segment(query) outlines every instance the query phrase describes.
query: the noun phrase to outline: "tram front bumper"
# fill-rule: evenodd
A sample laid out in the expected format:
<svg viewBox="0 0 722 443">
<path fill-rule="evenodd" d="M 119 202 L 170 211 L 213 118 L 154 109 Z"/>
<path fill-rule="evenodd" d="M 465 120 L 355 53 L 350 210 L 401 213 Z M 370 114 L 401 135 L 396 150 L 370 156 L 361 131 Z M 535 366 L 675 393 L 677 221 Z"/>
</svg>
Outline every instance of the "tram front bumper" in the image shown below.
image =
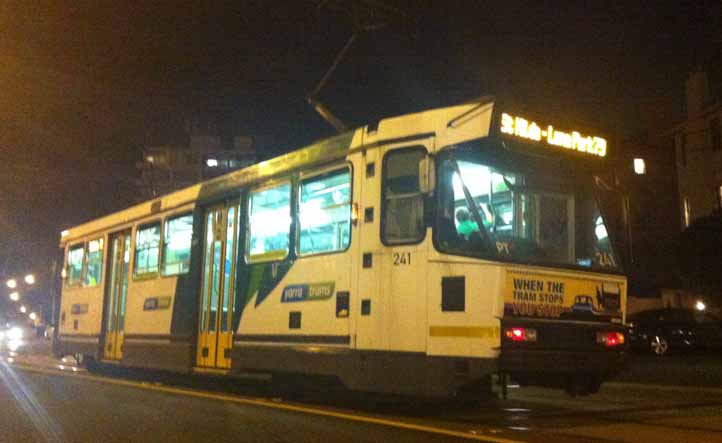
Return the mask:
<svg viewBox="0 0 722 443">
<path fill-rule="evenodd" d="M 626 364 L 627 354 L 626 350 L 610 351 L 572 351 L 550 350 L 518 349 L 502 351 L 500 362 L 501 371 L 513 374 L 528 373 L 538 374 L 542 377 L 546 374 L 597 374 L 605 378 L 622 370 Z"/>
<path fill-rule="evenodd" d="M 515 380 L 523 384 L 557 387 L 566 387 L 570 379 L 581 378 L 592 380 L 598 384 L 624 369 L 627 362 L 628 348 L 623 337 L 620 343 L 607 344 L 599 342 L 598 334 L 624 334 L 622 326 L 602 323 L 596 324 L 577 324 L 538 322 L 525 322 L 520 327 L 516 321 L 513 326 L 505 322 L 502 328 L 505 332 L 511 328 L 529 330 L 533 330 L 533 340 L 518 340 L 514 337 L 503 336 L 499 364 L 499 368 L 502 373 L 508 374 Z"/>
</svg>

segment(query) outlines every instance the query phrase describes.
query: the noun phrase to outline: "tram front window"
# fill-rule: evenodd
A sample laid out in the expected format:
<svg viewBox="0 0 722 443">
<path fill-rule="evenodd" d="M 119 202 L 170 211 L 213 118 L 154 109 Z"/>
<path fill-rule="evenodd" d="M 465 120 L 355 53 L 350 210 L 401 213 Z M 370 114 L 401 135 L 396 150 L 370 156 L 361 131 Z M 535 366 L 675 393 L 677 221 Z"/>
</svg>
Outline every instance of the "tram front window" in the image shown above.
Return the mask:
<svg viewBox="0 0 722 443">
<path fill-rule="evenodd" d="M 435 235 L 437 248 L 448 253 L 548 265 L 572 266 L 605 270 L 617 270 L 617 264 L 600 211 L 592 192 L 591 185 L 575 178 L 572 171 L 555 170 L 539 161 L 519 161 L 520 157 L 508 158 L 484 156 L 482 150 L 468 150 L 461 152 L 446 152 L 438 157 L 438 192 L 439 196 Z M 592 181 L 587 174 L 586 182 Z M 491 158 L 502 161 L 491 162 Z"/>
</svg>

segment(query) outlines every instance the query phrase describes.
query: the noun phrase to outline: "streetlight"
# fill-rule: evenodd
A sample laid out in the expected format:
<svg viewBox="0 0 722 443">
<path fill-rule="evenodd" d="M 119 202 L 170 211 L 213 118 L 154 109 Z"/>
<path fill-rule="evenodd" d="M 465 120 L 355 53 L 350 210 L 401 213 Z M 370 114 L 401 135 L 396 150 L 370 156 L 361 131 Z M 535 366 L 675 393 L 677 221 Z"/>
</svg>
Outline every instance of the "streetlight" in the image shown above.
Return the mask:
<svg viewBox="0 0 722 443">
<path fill-rule="evenodd" d="M 6 285 L 7 283 L 7 287 L 11 289 L 15 289 L 17 286 L 17 282 L 14 278 L 10 278 L 12 279 L 7 280 Z"/>
<path fill-rule="evenodd" d="M 10 292 L 9 296 L 11 300 L 16 302 L 19 301 L 20 298 L 20 294 L 16 291 L 15 291 L 11 293 Z"/>
<path fill-rule="evenodd" d="M 20 307 L 20 312 L 22 313 L 26 313 L 27 311 L 27 309 L 24 305 Z"/>
<path fill-rule="evenodd" d="M 27 274 L 26 276 L 25 274 L 24 280 L 26 284 L 31 285 L 35 283 L 35 276 L 32 274 Z"/>
</svg>

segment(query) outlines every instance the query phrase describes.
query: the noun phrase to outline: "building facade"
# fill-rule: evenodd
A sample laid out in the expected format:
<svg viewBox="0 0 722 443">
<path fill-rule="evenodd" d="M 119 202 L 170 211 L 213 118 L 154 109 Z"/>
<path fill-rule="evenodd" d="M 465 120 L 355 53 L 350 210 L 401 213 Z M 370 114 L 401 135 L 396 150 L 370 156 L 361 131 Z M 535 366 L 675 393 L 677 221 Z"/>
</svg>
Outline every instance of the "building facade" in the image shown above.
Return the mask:
<svg viewBox="0 0 722 443">
<path fill-rule="evenodd" d="M 686 119 L 675 126 L 672 131 L 674 139 L 678 184 L 680 221 L 682 228 L 686 228 L 697 218 L 711 214 L 722 207 L 722 101 L 710 93 L 710 86 L 707 74 L 701 70 L 691 73 L 686 83 Z"/>
<path fill-rule="evenodd" d="M 191 185 L 250 165 L 256 162 L 256 154 L 250 137 L 235 136 L 229 143 L 223 143 L 222 137 L 205 135 L 191 135 L 187 146 L 179 146 L 171 145 L 146 147 L 143 152 L 143 159 L 136 164 L 140 176 L 138 180 L 139 194 L 139 201 L 151 199 Z"/>
<path fill-rule="evenodd" d="M 677 274 L 669 271 L 675 268 L 675 245 L 680 229 L 677 207 L 678 200 L 674 153 L 670 146 L 639 140 L 627 140 L 619 145 L 619 154 L 614 160 L 612 167 L 616 189 L 620 193 L 621 209 L 618 233 L 623 250 L 619 252 L 624 262 L 625 270 L 629 278 L 629 295 L 636 297 L 659 297 L 663 288 L 677 287 L 679 283 Z"/>
</svg>

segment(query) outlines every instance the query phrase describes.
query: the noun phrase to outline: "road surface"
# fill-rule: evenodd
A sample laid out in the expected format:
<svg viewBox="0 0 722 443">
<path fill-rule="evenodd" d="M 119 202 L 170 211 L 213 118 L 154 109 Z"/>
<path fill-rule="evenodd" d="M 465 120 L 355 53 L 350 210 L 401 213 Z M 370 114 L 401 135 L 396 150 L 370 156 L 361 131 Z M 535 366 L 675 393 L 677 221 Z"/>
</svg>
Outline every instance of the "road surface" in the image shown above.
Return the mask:
<svg viewBox="0 0 722 443">
<path fill-rule="evenodd" d="M 281 389 L 263 380 L 221 381 L 114 370 L 92 375 L 73 365 L 72 360 L 60 361 L 48 356 L 46 345 L 37 343 L 22 350 L 0 352 L 0 400 L 3 407 L 0 417 L 0 442 L 191 442 L 202 441 L 225 442 L 426 442 L 481 441 L 500 443 L 527 442 L 722 442 L 722 387 L 690 386 L 690 380 L 684 380 L 684 386 L 664 385 L 628 381 L 607 383 L 597 395 L 573 399 L 558 391 L 533 388 L 511 388 L 509 400 L 491 400 L 475 406 L 465 405 L 383 400 L 353 393 Z"/>
</svg>

